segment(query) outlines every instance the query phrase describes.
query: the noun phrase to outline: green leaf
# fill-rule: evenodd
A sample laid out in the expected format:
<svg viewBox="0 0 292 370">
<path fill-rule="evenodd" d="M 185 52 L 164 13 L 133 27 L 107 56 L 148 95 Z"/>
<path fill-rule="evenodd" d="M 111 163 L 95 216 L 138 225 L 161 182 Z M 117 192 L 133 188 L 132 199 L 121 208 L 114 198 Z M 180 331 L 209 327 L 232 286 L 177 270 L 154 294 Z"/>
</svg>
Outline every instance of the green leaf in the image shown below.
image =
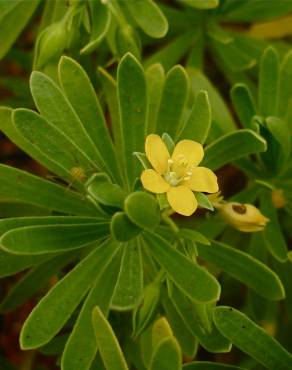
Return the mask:
<svg viewBox="0 0 292 370">
<path fill-rule="evenodd" d="M 247 85 L 242 83 L 235 84 L 231 90 L 231 98 L 237 114 L 239 118 L 242 125 L 246 128 L 252 128 L 252 119 L 256 114 L 256 110 L 255 103 L 252 96 L 250 91 Z"/>
<path fill-rule="evenodd" d="M 121 254 L 119 251 L 98 273 L 97 280 L 87 297 L 80 313 L 67 342 L 62 357 L 62 370 L 82 370 L 89 369 L 92 362 L 98 350 L 96 343 L 94 332 L 91 319 L 91 312 L 97 304 L 106 317 L 109 311 L 110 302 L 113 294 L 117 279 L 121 260 Z"/>
<path fill-rule="evenodd" d="M 63 225 L 29 226 L 17 228 L 6 233 L 0 238 L 0 242 L 1 248 L 11 253 L 20 254 L 39 254 L 63 252 L 80 248 L 90 245 L 95 244 L 100 240 L 109 235 L 109 223 L 102 222 L 104 223 L 99 223 Z"/>
<path fill-rule="evenodd" d="M 8 276 L 13 275 L 30 267 L 41 263 L 46 260 L 52 256 L 44 255 L 23 255 L 21 256 L 12 254 L 0 249 L 0 278 Z"/>
<path fill-rule="evenodd" d="M 30 349 L 37 348 L 49 342 L 61 329 L 70 317 L 72 313 L 80 303 L 96 277 L 97 272 L 102 269 L 118 250 L 118 245 L 113 240 L 108 240 L 91 252 L 48 292 L 46 296 L 40 300 L 40 301 L 29 315 L 22 328 L 20 339 L 21 349 Z"/>
<path fill-rule="evenodd" d="M 31 74 L 30 83 L 31 92 L 36 105 L 42 116 L 47 119 L 50 123 L 54 125 L 74 142 L 81 152 L 83 151 L 93 165 L 102 166 L 102 159 L 92 140 L 87 133 L 82 123 L 69 102 L 55 82 L 41 72 L 35 71 Z"/>
<path fill-rule="evenodd" d="M 1 179 L 0 186 L 0 198 L 20 201 L 64 213 L 83 215 L 99 216 L 100 215 L 98 210 L 84 199 L 82 195 L 72 191 L 65 187 L 58 185 L 22 171 L 5 165 L 0 165 L 0 175 Z"/>
<path fill-rule="evenodd" d="M 286 370 L 291 369 L 292 363 L 292 356 L 274 339 L 242 313 L 230 307 L 222 306 L 214 309 L 214 321 L 221 333 L 234 343 L 235 346 L 252 357 L 267 368 L 271 370 L 279 369 Z"/>
<path fill-rule="evenodd" d="M 38 226 L 42 225 L 46 226 L 53 225 L 66 225 L 79 224 L 77 225 L 84 224 L 96 224 L 106 222 L 106 219 L 102 218 L 90 217 L 64 216 L 42 216 L 40 217 L 20 217 L 5 219 L 0 220 L 0 237 L 9 231 L 27 226 Z"/>
<path fill-rule="evenodd" d="M 128 370 L 128 366 L 124 357 L 118 341 L 113 330 L 103 314 L 99 307 L 95 307 L 92 313 L 92 321 L 97 343 L 98 348 L 104 364 L 107 369 L 116 370 Z"/>
<path fill-rule="evenodd" d="M 91 18 L 91 26 L 90 39 L 88 43 L 81 49 L 80 54 L 88 54 L 94 51 L 106 35 L 110 25 L 111 18 L 111 14 L 105 5 L 104 5 L 98 0 L 91 0 L 88 5 L 89 5 L 90 14 Z"/>
<path fill-rule="evenodd" d="M 100 203 L 104 205 L 114 207 L 123 208 L 124 200 L 126 196 L 126 193 L 119 185 L 111 183 L 109 178 L 105 174 L 99 173 L 92 176 L 88 181 L 86 185 L 87 190 L 90 195 L 96 200 Z"/>
<path fill-rule="evenodd" d="M 270 116 L 275 115 L 276 105 L 278 93 L 279 62 L 279 57 L 275 49 L 269 46 L 265 51 L 262 57 L 260 62 L 259 85 L 259 113 L 264 116 Z"/>
<path fill-rule="evenodd" d="M 166 146 L 168 150 L 169 153 L 172 154 L 174 150 L 175 146 L 175 144 L 171 136 L 167 133 L 163 133 L 162 136 L 162 140 Z"/>
<path fill-rule="evenodd" d="M 43 354 L 47 356 L 56 356 L 60 355 L 63 351 L 67 340 L 68 340 L 68 335 L 67 333 L 65 334 L 61 334 L 52 339 L 50 342 L 40 348 L 39 351 Z"/>
<path fill-rule="evenodd" d="M 162 300 L 164 311 L 165 309 L 167 319 L 174 333 L 174 335 L 177 339 L 182 350 L 183 354 L 191 358 L 194 357 L 197 349 L 198 343 L 195 336 L 191 332 L 177 311 L 171 300 L 170 300 L 165 293 Z"/>
<path fill-rule="evenodd" d="M 135 152 L 133 153 L 136 158 L 140 163 L 141 164 L 143 169 L 147 169 L 151 168 L 151 165 L 147 158 L 148 157 L 144 154 L 146 153 L 137 152 Z"/>
<path fill-rule="evenodd" d="M 105 222 L 104 218 L 89 217 L 67 216 L 51 216 L 33 217 L 19 217 L 4 219 L 0 219 L 0 237 L 9 231 L 27 226 L 35 226 L 46 225 L 44 226 L 53 225 L 61 225 L 84 224 Z"/>
<path fill-rule="evenodd" d="M 193 302 L 186 297 L 179 289 L 176 289 L 174 294 L 171 296 L 171 300 L 173 307 L 176 311 L 180 318 L 185 324 L 188 329 L 198 340 L 202 347 L 203 347 L 208 351 L 214 353 L 220 353 L 229 352 L 231 349 L 231 344 L 217 329 L 213 324 L 211 332 L 207 332 L 202 326 Z"/>
<path fill-rule="evenodd" d="M 188 96 L 189 90 L 189 86 L 188 77 L 184 69 L 179 65 L 175 66 L 167 73 L 163 90 L 158 114 L 157 121 L 157 126 L 156 130 L 159 135 L 161 135 L 165 132 L 174 138 L 179 130 L 182 123 L 182 119 Z"/>
<path fill-rule="evenodd" d="M 277 153 L 273 153 L 276 161 L 278 159 L 278 163 L 279 168 L 283 168 L 286 164 L 290 157 L 291 149 L 291 138 L 290 131 L 286 123 L 280 119 L 276 117 L 268 117 L 266 120 L 266 124 L 269 131 L 277 142 L 279 146 Z"/>
<path fill-rule="evenodd" d="M 196 95 L 202 90 L 207 91 L 211 107 L 212 116 L 213 120 L 217 122 L 222 132 L 226 133 L 235 130 L 235 124 L 229 110 L 219 92 L 216 88 L 199 69 L 192 68 L 188 68 L 187 72 L 190 78 L 191 88 Z"/>
<path fill-rule="evenodd" d="M 199 207 L 207 209 L 213 211 L 214 209 L 214 208 L 211 202 L 208 197 L 204 193 L 196 192 L 195 191 L 195 196 Z"/>
<path fill-rule="evenodd" d="M 231 21 L 242 22 L 265 21 L 284 15 L 292 10 L 292 4 L 288 1 L 281 1 L 277 3 L 268 1 L 263 2 L 259 1 L 250 0 L 248 1 L 242 1 L 233 3 L 235 6 L 226 9 L 224 13 L 224 19 Z"/>
<path fill-rule="evenodd" d="M 0 218 L 20 217 L 33 216 L 47 216 L 51 214 L 51 211 L 47 209 L 40 207 L 21 202 L 11 200 L 7 200 L 3 199 L 5 200 L 0 200 Z"/>
<path fill-rule="evenodd" d="M 253 153 L 262 152 L 266 150 L 266 143 L 264 139 L 253 131 L 247 129 L 243 129 L 238 131 L 224 135 L 219 138 L 206 147 L 205 152 L 205 156 L 202 165 L 211 169 L 215 170 L 230 162 Z"/>
<path fill-rule="evenodd" d="M 168 23 L 166 18 L 154 1 L 150 0 L 145 0 L 141 1 L 126 1 L 125 4 L 129 11 L 137 23 L 142 29 L 145 33 L 152 37 L 156 38 L 160 38 L 165 36 L 168 30 Z"/>
<path fill-rule="evenodd" d="M 225 65 L 231 72 L 236 73 L 247 70 L 253 67 L 257 63 L 257 59 L 255 55 L 249 51 L 249 53 L 240 43 L 240 39 L 234 34 L 233 41 L 227 44 L 225 43 L 219 42 L 213 38 L 210 43 L 213 49 L 215 56 L 215 58 L 221 60 L 221 63 Z"/>
<path fill-rule="evenodd" d="M 8 13 L 16 7 L 19 0 L 2 0 L 0 4 L 0 20 L 2 20 L 7 13 Z"/>
<path fill-rule="evenodd" d="M 247 298 L 248 300 L 248 305 L 254 318 L 258 321 L 264 321 L 267 316 L 268 307 L 272 304 L 264 298 L 254 291 L 255 290 L 249 289 Z M 252 234 L 250 238 L 249 249 L 249 254 L 253 257 L 267 265 L 268 263 L 268 252 L 263 239 L 263 233 L 257 232 Z M 287 296 L 286 287 L 282 278 L 282 277 L 276 269 L 276 272 L 280 279 L 283 284 L 285 293 L 285 303 Z"/>
<path fill-rule="evenodd" d="M 162 340 L 156 348 L 152 356 L 149 368 L 149 370 L 181 370 L 181 350 L 179 345 L 177 341 L 174 337 L 170 337 Z"/>
<path fill-rule="evenodd" d="M 204 303 L 190 302 L 187 297 L 182 297 L 182 292 L 177 289 L 179 288 L 175 287 L 172 287 L 171 296 L 171 297 L 175 295 L 175 296 L 180 297 L 181 301 L 184 302 L 188 302 L 188 303 L 191 307 L 191 311 L 190 315 L 194 317 L 196 319 L 197 323 L 197 324 L 202 332 L 206 334 L 210 334 L 212 331 L 211 313 L 213 308 L 213 303 L 209 303 L 209 304 Z"/>
<path fill-rule="evenodd" d="M 26 25 L 29 20 L 36 9 L 40 1 L 38 0 L 32 0 L 28 2 L 18 1 L 14 3 L 10 1 L 1 5 L 5 7 L 1 9 L 0 22 L 0 37 L 1 41 L 0 52 L 0 60 L 4 57 Z M 2 13 L 3 9 L 5 11 Z"/>
<path fill-rule="evenodd" d="M 100 67 L 99 66 L 98 70 L 98 76 L 101 83 L 110 115 L 111 121 L 111 126 L 114 140 L 114 144 L 117 155 L 122 152 L 122 132 L 120 120 L 119 107 L 117 93 L 117 83 L 107 71 Z"/>
<path fill-rule="evenodd" d="M 192 29 L 182 33 L 170 40 L 165 46 L 163 45 L 156 51 L 146 58 L 144 63 L 145 67 L 149 67 L 156 63 L 160 63 L 166 71 L 167 70 L 171 69 L 175 64 L 179 63 L 182 58 L 188 51 L 192 46 L 196 44 L 200 36 L 200 32 L 199 28 L 197 29 Z"/>
<path fill-rule="evenodd" d="M 143 229 L 153 229 L 159 224 L 160 220 L 160 212 L 158 203 L 155 197 L 148 193 L 139 191 L 130 194 L 125 200 L 124 205 L 125 211 L 127 215 L 132 222 L 138 226 Z"/>
<path fill-rule="evenodd" d="M 111 307 L 116 310 L 130 310 L 136 306 L 140 300 L 142 295 L 143 287 L 143 273 L 141 252 L 140 247 L 135 240 L 134 240 L 127 243 L 124 247 L 124 251 L 122 259 L 121 266 L 117 283 L 111 304 Z"/>
<path fill-rule="evenodd" d="M 280 67 L 279 84 L 279 88 L 278 103 L 277 112 L 280 117 L 284 118 L 288 112 L 288 108 L 291 103 L 292 89 L 292 53 L 290 50 L 284 58 L 282 62 Z"/>
<path fill-rule="evenodd" d="M 197 94 L 196 99 L 188 118 L 185 123 L 183 128 L 179 135 L 179 139 L 177 140 L 188 139 L 193 140 L 198 142 L 202 144 L 206 141 L 209 131 L 211 124 L 211 109 L 209 101 L 207 91 L 201 91 Z"/>
<path fill-rule="evenodd" d="M 88 76 L 82 67 L 72 59 L 67 57 L 62 57 L 59 64 L 59 77 L 61 84 L 66 96 L 80 120 L 89 137 L 90 137 L 98 151 L 106 168 L 110 173 L 113 179 L 121 183 L 121 176 L 118 162 L 112 140 L 97 96 Z"/>
<path fill-rule="evenodd" d="M 116 48 L 118 56 L 122 57 L 122 56 L 128 52 L 130 53 L 138 59 L 141 59 L 141 41 L 137 32 L 133 27 L 128 24 L 123 24 L 117 28 L 115 36 L 115 40 Z"/>
<path fill-rule="evenodd" d="M 207 35 L 215 41 L 216 41 L 223 44 L 229 44 L 233 42 L 234 40 L 231 34 L 223 28 L 219 24 L 218 20 L 211 17 L 209 17 L 208 19 L 207 17 L 206 27 L 206 31 Z"/>
<path fill-rule="evenodd" d="M 163 68 L 160 63 L 155 63 L 157 64 L 150 65 L 145 72 L 148 96 L 147 117 L 147 128 L 146 133 L 149 134 L 154 133 L 156 130 L 158 109 L 159 109 L 163 88 L 165 80 L 165 73 Z"/>
<path fill-rule="evenodd" d="M 195 8 L 202 9 L 209 9 L 216 8 L 219 4 L 219 0 L 204 0 L 206 1 L 198 0 L 182 0 L 185 4 Z"/>
<path fill-rule="evenodd" d="M 278 300 L 286 298 L 284 288 L 278 276 L 269 268 L 263 263 L 254 258 L 248 254 L 219 242 L 213 241 L 210 246 L 197 245 L 199 256 L 208 262 L 214 264 L 224 271 L 254 290 L 260 295 L 271 300 Z"/>
<path fill-rule="evenodd" d="M 278 262 L 277 260 L 273 260 L 273 267 L 281 279 L 285 288 L 286 298 L 283 302 L 286 308 L 286 312 L 289 318 L 290 319 L 291 319 L 292 313 L 292 269 L 291 256 L 291 252 L 292 251 L 288 252 L 288 261 L 285 263 Z"/>
<path fill-rule="evenodd" d="M 132 153 L 138 151 L 143 152 L 144 146 L 144 138 L 146 131 L 146 105 L 147 107 L 146 84 L 143 70 L 137 59 L 130 54 L 126 54 L 122 59 L 118 67 L 117 77 L 118 89 L 118 95 L 121 124 L 121 135 L 122 139 L 123 153 L 117 153 L 121 158 L 123 166 L 126 170 L 127 176 L 128 188 L 130 189 L 135 179 L 139 174 L 139 164 Z M 129 80 L 129 74 L 131 77 Z"/>
<path fill-rule="evenodd" d="M 121 212 L 116 212 L 112 218 L 111 221 L 111 225 L 110 227 L 112 236 L 118 241 L 123 242 L 129 241 L 130 240 L 138 235 L 139 235 L 142 230 L 137 226 L 133 223 L 130 220 L 126 214 L 127 213 Z"/>
<path fill-rule="evenodd" d="M 27 109 L 16 109 L 13 113 L 13 120 L 16 127 L 26 140 L 34 147 L 50 160 L 55 162 L 55 165 L 62 169 L 63 178 L 69 183 L 77 183 L 82 190 L 81 183 L 85 180 L 87 176 L 91 174 L 97 170 L 95 166 L 73 142 L 57 128 L 35 112 Z M 79 177 L 74 174 L 78 168 L 80 173 Z"/>
<path fill-rule="evenodd" d="M 174 249 L 173 246 L 159 236 L 145 231 L 143 236 L 147 247 L 150 251 L 153 257 L 161 266 L 167 272 L 169 277 L 188 297 L 196 302 L 213 302 L 219 299 L 220 293 L 220 286 L 216 279 L 204 268 L 201 267 L 188 259 L 182 254 Z"/>
<path fill-rule="evenodd" d="M 0 128 L 9 139 L 21 149 L 38 162 L 53 173 L 64 179 L 69 178 L 69 175 L 67 170 L 57 163 L 56 164 L 55 158 L 50 158 L 45 154 L 36 146 L 34 145 L 21 134 L 17 128 L 16 128 L 12 119 L 12 114 L 13 110 L 5 107 L 0 107 Z M 72 181 L 71 174 L 70 176 L 70 182 Z"/>
<path fill-rule="evenodd" d="M 204 245 L 210 245 L 210 241 L 202 234 L 199 232 L 192 229 L 182 228 L 180 228 L 179 235 L 186 239 L 191 241 L 195 243 L 197 243 L 197 242 Z"/>
<path fill-rule="evenodd" d="M 75 256 L 71 254 L 63 254 L 52 258 L 44 262 L 39 264 L 32 269 L 17 282 L 9 291 L 1 303 L 0 308 L 0 312 L 8 312 L 14 310 L 20 306 L 33 296 L 37 291 L 44 287 L 48 284 L 50 278 L 56 274 L 74 258 Z"/>
<path fill-rule="evenodd" d="M 245 370 L 245 369 L 241 367 L 218 363 L 206 361 L 197 361 L 195 362 L 194 362 L 183 365 L 183 370 Z"/>
<path fill-rule="evenodd" d="M 132 321 L 133 331 L 132 336 L 134 340 L 139 337 L 152 322 L 154 320 L 157 313 L 159 302 L 160 304 L 160 282 L 155 280 L 147 285 L 146 285 L 140 298 L 140 302 L 136 306 L 133 311 Z"/>
<path fill-rule="evenodd" d="M 278 218 L 277 211 L 274 206 L 272 202 L 271 193 L 266 191 L 265 193 L 261 194 L 260 201 L 260 208 L 265 217 L 269 218 L 270 222 L 268 222 L 264 230 L 263 229 L 263 234 L 266 245 L 270 252 L 279 262 L 283 262 L 287 261 L 287 256 L 288 250 L 286 242 L 282 232 L 280 224 Z"/>
</svg>

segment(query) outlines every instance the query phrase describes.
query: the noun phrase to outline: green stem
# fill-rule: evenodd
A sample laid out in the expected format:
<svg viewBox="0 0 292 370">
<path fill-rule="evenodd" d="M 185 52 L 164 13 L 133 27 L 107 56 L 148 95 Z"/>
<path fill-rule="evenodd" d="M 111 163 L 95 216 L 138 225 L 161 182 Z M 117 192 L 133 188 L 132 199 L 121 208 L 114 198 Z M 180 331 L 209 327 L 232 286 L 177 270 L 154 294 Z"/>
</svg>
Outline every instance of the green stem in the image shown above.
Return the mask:
<svg viewBox="0 0 292 370">
<path fill-rule="evenodd" d="M 166 211 L 162 212 L 162 218 L 166 224 L 168 224 L 170 227 L 176 234 L 179 233 L 179 229 L 178 227 L 173 220 L 169 217 L 173 212 L 172 210 L 164 210 Z"/>
<path fill-rule="evenodd" d="M 30 350 L 32 351 L 28 351 L 25 355 L 23 363 L 19 370 L 32 370 L 34 369 L 35 361 L 37 355 L 37 351 L 35 350 Z"/>
</svg>

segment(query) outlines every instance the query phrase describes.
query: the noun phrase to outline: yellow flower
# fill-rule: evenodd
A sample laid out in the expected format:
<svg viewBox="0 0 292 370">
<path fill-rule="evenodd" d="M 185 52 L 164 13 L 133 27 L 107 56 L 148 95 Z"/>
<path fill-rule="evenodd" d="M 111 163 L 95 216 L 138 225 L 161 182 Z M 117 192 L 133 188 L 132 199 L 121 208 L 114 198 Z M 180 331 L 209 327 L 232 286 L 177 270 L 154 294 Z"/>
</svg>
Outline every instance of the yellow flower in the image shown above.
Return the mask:
<svg viewBox="0 0 292 370">
<path fill-rule="evenodd" d="M 238 230 L 244 232 L 253 232 L 262 231 L 265 227 L 269 219 L 264 216 L 256 207 L 251 204 L 244 204 L 233 202 L 218 204 L 214 205 L 218 210 L 225 222 L 229 224 Z"/>
<path fill-rule="evenodd" d="M 151 192 L 158 194 L 166 193 L 168 202 L 173 210 L 182 215 L 189 216 L 194 213 L 198 205 L 195 195 L 192 191 L 201 192 L 214 193 L 218 191 L 217 177 L 210 169 L 203 167 L 198 167 L 198 164 L 202 161 L 204 154 L 203 148 L 201 144 L 190 140 L 182 140 L 176 145 L 171 157 L 166 146 L 160 136 L 153 134 L 147 136 L 145 144 L 145 152 L 148 159 L 153 168 L 144 170 L 141 176 L 141 181 L 145 189 Z"/>
</svg>

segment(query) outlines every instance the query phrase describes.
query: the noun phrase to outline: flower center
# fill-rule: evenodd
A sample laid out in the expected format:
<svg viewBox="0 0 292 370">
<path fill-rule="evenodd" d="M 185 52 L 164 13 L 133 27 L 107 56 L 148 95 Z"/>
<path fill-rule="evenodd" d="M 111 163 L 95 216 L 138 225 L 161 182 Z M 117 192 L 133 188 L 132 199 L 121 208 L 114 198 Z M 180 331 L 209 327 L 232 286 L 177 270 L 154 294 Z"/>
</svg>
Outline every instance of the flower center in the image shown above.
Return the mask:
<svg viewBox="0 0 292 370">
<path fill-rule="evenodd" d="M 164 174 L 164 179 L 172 186 L 177 186 L 183 182 L 184 181 L 190 180 L 192 173 L 192 166 L 191 166 L 187 163 L 186 158 L 182 155 L 181 155 L 174 161 L 171 159 L 168 160 L 168 169 L 165 175 Z"/>
</svg>

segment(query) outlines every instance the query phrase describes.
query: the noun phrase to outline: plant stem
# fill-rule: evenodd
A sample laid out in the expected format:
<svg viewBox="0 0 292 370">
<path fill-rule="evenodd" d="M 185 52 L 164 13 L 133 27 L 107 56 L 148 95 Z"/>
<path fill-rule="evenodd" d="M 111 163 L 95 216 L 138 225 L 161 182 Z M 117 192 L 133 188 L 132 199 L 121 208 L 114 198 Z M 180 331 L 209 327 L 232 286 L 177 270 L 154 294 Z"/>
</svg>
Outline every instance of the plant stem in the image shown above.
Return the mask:
<svg viewBox="0 0 292 370">
<path fill-rule="evenodd" d="M 33 370 L 34 368 L 35 360 L 37 355 L 37 351 L 36 350 L 32 350 L 30 351 L 29 351 L 25 354 L 23 363 L 19 370 Z"/>
<path fill-rule="evenodd" d="M 173 212 L 171 209 L 171 211 L 167 210 L 162 213 L 162 218 L 166 224 L 168 224 L 171 228 L 176 234 L 179 232 L 179 228 L 178 227 L 173 220 L 169 217 Z"/>
</svg>

